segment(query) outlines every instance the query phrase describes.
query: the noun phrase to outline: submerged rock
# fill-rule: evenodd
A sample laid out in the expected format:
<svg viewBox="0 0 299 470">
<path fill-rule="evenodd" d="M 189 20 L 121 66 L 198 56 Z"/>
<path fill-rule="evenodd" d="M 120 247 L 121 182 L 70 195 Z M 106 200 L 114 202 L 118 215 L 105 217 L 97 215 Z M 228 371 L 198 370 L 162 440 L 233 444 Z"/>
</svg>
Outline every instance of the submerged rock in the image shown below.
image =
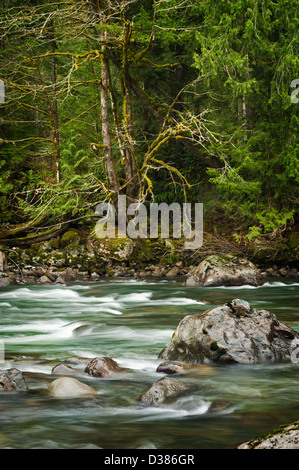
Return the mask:
<svg viewBox="0 0 299 470">
<path fill-rule="evenodd" d="M 18 369 L 12 368 L 13 369 L 4 370 L 0 370 L 0 391 L 25 391 L 28 389 L 23 376 L 22 372 Z"/>
<path fill-rule="evenodd" d="M 90 375 L 96 377 L 107 377 L 114 373 L 115 372 L 120 372 L 124 370 L 125 369 L 120 368 L 116 361 L 108 357 L 97 357 L 90 361 L 89 363 L 86 367 L 85 372 L 86 372 Z"/>
<path fill-rule="evenodd" d="M 73 368 L 85 369 L 87 365 L 91 362 L 91 359 L 82 357 L 75 356 L 73 357 L 67 358 L 63 363 L 67 365 L 69 365 Z"/>
<path fill-rule="evenodd" d="M 91 396 L 96 396 L 97 394 L 96 390 L 86 384 L 81 382 L 74 378 L 68 377 L 62 377 L 53 381 L 49 386 L 48 390 L 51 395 L 58 398 L 75 398 Z"/>
<path fill-rule="evenodd" d="M 52 368 L 52 374 L 61 375 L 72 374 L 76 372 L 76 369 L 73 368 L 65 364 L 59 363 L 61 364 L 58 364 Z"/>
<path fill-rule="evenodd" d="M 149 406 L 157 406 L 164 403 L 167 399 L 176 397 L 188 389 L 186 385 L 179 381 L 168 377 L 164 377 L 148 387 L 142 395 L 138 399 L 138 403 Z"/>
<path fill-rule="evenodd" d="M 170 341 L 159 354 L 159 359 L 175 361 L 183 361 L 191 364 L 215 362 L 224 363 L 239 363 L 248 364 L 268 362 L 290 361 L 299 343 L 299 334 L 288 326 L 278 321 L 275 315 L 265 310 L 254 309 L 246 301 L 235 299 L 224 305 L 207 311 L 202 314 L 188 315 L 180 322 Z"/>
<path fill-rule="evenodd" d="M 159 372 L 171 375 L 172 374 L 186 374 L 195 376 L 196 375 L 200 376 L 205 375 L 215 375 L 215 368 L 211 366 L 202 364 L 189 364 L 185 362 L 177 361 L 164 361 L 157 367 L 156 372 Z"/>
<path fill-rule="evenodd" d="M 220 256 L 212 255 L 204 259 L 198 266 L 194 266 L 190 271 L 185 284 L 191 286 L 196 285 L 205 287 L 226 286 L 232 286 L 249 285 L 258 286 L 262 284 L 262 276 L 258 268 L 251 262 L 246 259 L 235 257 L 231 255 L 224 255 Z"/>
<path fill-rule="evenodd" d="M 190 364 L 184 363 L 186 362 L 176 361 L 165 361 L 159 365 L 156 370 L 156 372 L 160 372 L 168 374 L 176 374 L 176 373 L 180 374 L 184 373 L 189 370 L 191 368 Z"/>
<path fill-rule="evenodd" d="M 214 400 L 211 404 L 208 410 L 208 412 L 213 412 L 217 413 L 222 412 L 228 409 L 232 406 L 232 403 L 230 401 L 226 400 L 221 400 L 217 399 L 219 400 Z"/>
<path fill-rule="evenodd" d="M 275 430 L 269 433 L 256 438 L 242 444 L 238 446 L 238 449 L 299 449 L 299 421 L 291 424 L 282 426 Z"/>
</svg>

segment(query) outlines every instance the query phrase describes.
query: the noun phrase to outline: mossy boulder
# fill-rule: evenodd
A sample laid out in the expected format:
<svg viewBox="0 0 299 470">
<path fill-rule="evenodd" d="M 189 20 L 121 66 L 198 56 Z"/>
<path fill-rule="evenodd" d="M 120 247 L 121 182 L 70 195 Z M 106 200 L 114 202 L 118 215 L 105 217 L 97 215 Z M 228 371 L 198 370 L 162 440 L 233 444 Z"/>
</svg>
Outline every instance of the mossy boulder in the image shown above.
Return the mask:
<svg viewBox="0 0 299 470">
<path fill-rule="evenodd" d="M 134 240 L 134 245 L 132 253 L 130 259 L 131 265 L 142 265 L 154 260 L 156 258 L 155 257 L 151 240 L 147 239 L 139 239 L 141 238 Z"/>
<path fill-rule="evenodd" d="M 115 238 L 111 239 L 106 237 L 105 239 L 89 241 L 88 244 L 88 250 L 93 251 L 94 255 L 103 259 L 104 260 L 108 260 L 125 261 L 129 259 L 132 254 L 134 247 L 134 241 L 129 238 Z"/>
<path fill-rule="evenodd" d="M 262 277 L 258 268 L 250 261 L 244 258 L 236 257 L 232 255 L 212 255 L 207 257 L 197 266 L 193 267 L 190 271 L 186 281 L 186 285 L 196 285 L 205 287 L 228 286 L 232 286 L 249 285 L 258 286 L 262 284 Z"/>
<path fill-rule="evenodd" d="M 74 229 L 71 229 L 64 233 L 61 239 L 60 243 L 62 248 L 64 248 L 69 245 L 72 244 L 77 244 L 77 246 L 80 242 L 80 236 L 78 231 Z"/>
</svg>

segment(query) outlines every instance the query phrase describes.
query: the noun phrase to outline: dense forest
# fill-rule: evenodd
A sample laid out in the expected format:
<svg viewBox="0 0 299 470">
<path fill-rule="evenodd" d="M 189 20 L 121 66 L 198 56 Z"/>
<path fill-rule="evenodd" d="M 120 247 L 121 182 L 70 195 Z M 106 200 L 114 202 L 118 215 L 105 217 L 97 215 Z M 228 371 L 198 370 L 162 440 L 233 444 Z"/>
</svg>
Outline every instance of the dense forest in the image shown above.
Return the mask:
<svg viewBox="0 0 299 470">
<path fill-rule="evenodd" d="M 95 223 L 94 209 L 100 201 L 115 201 L 118 194 L 125 194 L 129 201 L 200 202 L 204 203 L 204 219 L 208 230 L 225 226 L 236 239 L 251 240 L 262 236 L 275 237 L 295 228 L 298 197 L 298 146 L 299 106 L 295 88 L 299 74 L 298 43 L 298 3 L 294 0 L 216 0 L 75 0 L 57 1 L 1 0 L 0 25 L 0 77 L 5 87 L 5 100 L 0 106 L 0 221 L 2 241 L 12 236 L 37 233 L 71 223 L 75 226 Z"/>
</svg>

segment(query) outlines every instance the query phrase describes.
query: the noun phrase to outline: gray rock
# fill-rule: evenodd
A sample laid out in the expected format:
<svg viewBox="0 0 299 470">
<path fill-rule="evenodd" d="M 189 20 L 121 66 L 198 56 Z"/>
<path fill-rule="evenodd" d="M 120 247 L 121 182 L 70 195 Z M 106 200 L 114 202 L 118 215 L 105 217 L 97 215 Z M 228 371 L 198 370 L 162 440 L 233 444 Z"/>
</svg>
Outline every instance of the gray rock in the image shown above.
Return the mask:
<svg viewBox="0 0 299 470">
<path fill-rule="evenodd" d="M 188 388 L 186 385 L 179 381 L 168 377 L 164 377 L 148 387 L 142 395 L 138 398 L 138 402 L 143 405 L 152 406 L 157 406 L 162 404 L 170 398 L 174 398 L 184 392 Z"/>
<path fill-rule="evenodd" d="M 86 372 L 90 375 L 96 377 L 107 377 L 114 373 L 115 372 L 121 372 L 123 369 L 118 366 L 117 362 L 112 359 L 108 357 L 97 357 L 90 361 L 89 363 L 86 367 L 85 372 Z"/>
<path fill-rule="evenodd" d="M 96 390 L 86 384 L 81 382 L 74 378 L 70 377 L 62 377 L 53 381 L 49 386 L 48 390 L 51 395 L 58 398 L 76 398 L 92 396 L 96 396 L 97 394 Z"/>
<path fill-rule="evenodd" d="M 262 284 L 262 277 L 260 272 L 256 266 L 246 259 L 236 257 L 229 255 L 222 256 L 212 255 L 204 259 L 199 265 L 192 268 L 189 273 L 186 280 L 186 284 L 191 286 L 196 285 L 205 287 L 226 286 L 253 285 L 257 286 Z"/>
<path fill-rule="evenodd" d="M 160 372 L 168 374 L 183 373 L 187 372 L 186 371 L 186 370 L 190 370 L 190 364 L 187 364 L 183 362 L 177 361 L 165 361 L 159 365 L 156 370 L 156 372 Z"/>
<path fill-rule="evenodd" d="M 227 304 L 233 311 L 236 316 L 245 316 L 250 314 L 254 312 L 253 311 L 249 303 L 246 301 L 239 299 L 235 299 L 230 302 L 227 303 Z"/>
<path fill-rule="evenodd" d="M 94 249 L 97 254 L 104 259 L 110 260 L 113 259 L 117 261 L 124 261 L 129 260 L 133 252 L 135 245 L 134 241 L 129 238 L 120 238 L 108 239 L 110 238 L 101 239 L 100 241 Z"/>
<path fill-rule="evenodd" d="M 48 276 L 44 275 L 40 277 L 39 282 L 42 284 L 52 283 L 52 282 L 49 278 Z"/>
<path fill-rule="evenodd" d="M 9 276 L 4 276 L 6 277 L 0 277 L 0 287 L 5 287 L 10 285 L 14 285 L 18 283 L 16 281 L 13 277 Z"/>
<path fill-rule="evenodd" d="M 154 270 L 153 271 L 153 276 L 156 277 L 162 277 L 163 270 L 161 266 L 156 266 Z"/>
<path fill-rule="evenodd" d="M 58 278 L 56 279 L 56 283 L 60 283 L 73 282 L 77 279 L 78 275 L 78 273 L 77 269 L 74 269 L 70 267 L 68 268 L 67 268 L 59 274 Z"/>
<path fill-rule="evenodd" d="M 253 308 L 246 302 L 239 299 L 235 299 L 227 304 L 207 311 L 202 314 L 189 315 L 182 319 L 168 344 L 163 348 L 158 357 L 163 360 L 180 361 L 192 364 L 217 362 L 222 363 L 241 363 L 245 364 L 262 363 L 272 363 L 282 361 L 291 361 L 292 354 L 298 346 L 299 334 L 288 326 L 278 321 L 275 315 L 265 310 L 258 310 Z"/>
<path fill-rule="evenodd" d="M 176 266 L 172 267 L 166 274 L 166 277 L 170 278 L 174 277 L 179 276 L 180 272 L 180 268 Z"/>
<path fill-rule="evenodd" d="M 24 379 L 22 372 L 17 369 L 13 368 L 11 369 L 5 370 L 1 370 L 0 373 L 0 390 L 1 392 L 12 391 L 25 391 L 27 390 L 27 386 Z"/>
<path fill-rule="evenodd" d="M 253 439 L 238 446 L 238 449 L 299 449 L 299 427 L 298 423 L 294 423 L 289 425 L 283 426 L 267 434 L 257 438 Z"/>
<path fill-rule="evenodd" d="M 94 272 L 92 272 L 90 277 L 91 277 L 92 280 L 98 280 L 100 279 L 100 275 L 98 273 Z"/>
</svg>

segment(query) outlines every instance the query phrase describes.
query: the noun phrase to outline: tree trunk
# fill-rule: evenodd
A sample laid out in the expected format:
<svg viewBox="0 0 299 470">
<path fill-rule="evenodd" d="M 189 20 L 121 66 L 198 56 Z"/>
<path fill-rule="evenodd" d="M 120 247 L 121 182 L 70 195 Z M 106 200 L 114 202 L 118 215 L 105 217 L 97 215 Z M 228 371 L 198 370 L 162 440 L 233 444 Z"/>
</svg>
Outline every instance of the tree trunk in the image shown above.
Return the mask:
<svg viewBox="0 0 299 470">
<path fill-rule="evenodd" d="M 126 193 L 129 203 L 138 201 L 141 193 L 140 182 L 140 174 L 136 159 L 134 148 L 133 116 L 128 69 L 128 45 L 130 41 L 132 32 L 131 25 L 128 21 L 125 24 L 125 34 L 123 44 L 123 75 L 121 81 L 123 97 L 123 123 L 125 136 L 124 161 L 124 167 L 126 175 L 127 185 Z"/>
<path fill-rule="evenodd" d="M 104 155 L 104 162 L 109 184 L 109 187 L 116 195 L 119 191 L 119 184 L 115 162 L 112 151 L 112 142 L 110 133 L 109 114 L 108 104 L 109 102 L 109 65 L 108 58 L 106 55 L 106 47 L 104 44 L 102 47 L 101 70 L 101 114 L 102 130 L 102 134 L 104 149 L 103 151 Z M 106 31 L 105 34 L 106 37 Z"/>
<path fill-rule="evenodd" d="M 102 135 L 104 149 L 103 150 L 104 163 L 107 176 L 109 189 L 113 191 L 117 196 L 120 187 L 117 172 L 116 164 L 112 150 L 112 143 L 109 120 L 109 80 L 110 76 L 109 65 L 109 58 L 107 52 L 107 31 L 105 30 L 100 33 L 101 53 L 101 91 L 100 95 L 101 107 L 101 113 Z M 92 15 L 97 21 L 103 25 L 110 21 L 108 19 L 105 15 L 110 10 L 109 2 L 101 0 L 88 0 L 89 8 Z"/>
<path fill-rule="evenodd" d="M 55 40 L 54 23 L 51 19 L 50 28 L 51 50 L 52 54 L 51 59 L 51 75 L 53 95 L 52 104 L 52 110 L 53 132 L 54 158 L 54 170 L 56 174 L 56 182 L 59 183 L 60 181 L 60 145 L 59 122 L 58 108 L 57 93 L 57 82 L 56 65 L 55 56 L 56 44 Z"/>
</svg>

